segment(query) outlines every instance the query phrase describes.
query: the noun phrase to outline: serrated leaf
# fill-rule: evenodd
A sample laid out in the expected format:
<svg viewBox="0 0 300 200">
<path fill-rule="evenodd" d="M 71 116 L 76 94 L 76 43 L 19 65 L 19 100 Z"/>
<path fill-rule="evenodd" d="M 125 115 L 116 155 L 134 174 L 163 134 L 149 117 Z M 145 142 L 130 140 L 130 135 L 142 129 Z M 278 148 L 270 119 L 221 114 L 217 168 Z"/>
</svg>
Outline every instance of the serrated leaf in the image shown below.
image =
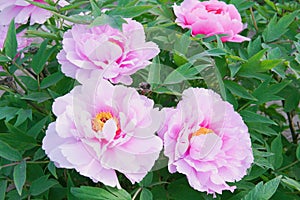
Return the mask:
<svg viewBox="0 0 300 200">
<path fill-rule="evenodd" d="M 16 56 L 17 52 L 18 42 L 17 44 L 16 32 L 14 20 L 13 19 L 10 23 L 7 33 L 6 38 L 4 42 L 4 50 L 6 55 L 11 59 L 12 59 Z"/>
<path fill-rule="evenodd" d="M 288 28 L 290 24 L 294 21 L 295 17 L 299 14 L 299 10 L 297 10 L 292 13 L 286 15 L 280 18 L 278 22 L 277 21 L 277 16 L 275 15 L 268 24 L 266 29 L 263 31 L 262 35 L 264 39 L 265 42 L 271 42 L 278 39 L 284 34 L 288 31 Z"/>
<path fill-rule="evenodd" d="M 4 158 L 11 161 L 18 161 L 22 160 L 22 155 L 16 150 L 10 146 L 6 143 L 0 140 L 0 157 Z"/>
<path fill-rule="evenodd" d="M 152 200 L 153 198 L 153 196 L 150 190 L 146 188 L 143 188 L 140 195 L 140 200 Z"/>
<path fill-rule="evenodd" d="M 31 195 L 36 196 L 46 191 L 50 188 L 59 183 L 56 180 L 52 179 L 48 179 L 49 176 L 47 175 L 45 175 L 33 181 L 30 187 L 30 191 L 29 189 Z"/>
<path fill-rule="evenodd" d="M 108 15 L 113 16 L 111 15 L 122 16 L 124 18 L 133 18 L 138 16 L 152 9 L 155 6 L 149 5 L 135 5 L 137 6 L 132 6 L 120 7 L 107 12 Z"/>
<path fill-rule="evenodd" d="M 22 195 L 22 190 L 26 180 L 26 161 L 23 160 L 22 162 L 14 167 L 13 177 L 15 186 L 16 186 L 17 191 L 20 196 Z"/>
<path fill-rule="evenodd" d="M 263 200 L 267 200 L 271 198 L 276 191 L 279 185 L 282 176 L 279 176 L 271 180 L 264 184 L 262 183 L 264 182 L 259 182 L 249 193 L 242 198 L 242 200 L 252 200 L 256 199 Z"/>
<path fill-rule="evenodd" d="M 32 120 L 32 110 L 30 109 L 20 109 L 16 114 L 18 115 L 17 120 L 14 125 L 17 126 L 21 125 L 26 119 L 28 119 Z"/>
<path fill-rule="evenodd" d="M 246 110 L 242 110 L 240 113 L 243 118 L 244 121 L 247 122 L 254 122 L 261 123 L 272 124 L 277 125 L 274 121 L 268 118 L 253 112 Z"/>
<path fill-rule="evenodd" d="M 249 93 L 245 88 L 238 84 L 232 81 L 228 80 L 224 80 L 225 87 L 230 90 L 233 94 L 235 94 L 240 97 L 251 100 L 258 100 L 250 94 Z"/>
<path fill-rule="evenodd" d="M 102 14 L 102 15 L 96 18 L 95 19 L 90 25 L 91 27 L 96 26 L 105 25 L 109 25 L 113 28 L 115 28 L 121 30 L 122 30 L 122 24 L 127 22 L 120 16 L 111 16 L 104 14 Z"/>
<path fill-rule="evenodd" d="M 0 107 L 0 119 L 4 119 L 4 117 L 6 121 L 8 121 L 15 117 L 17 113 L 19 110 L 19 108 L 4 106 L 6 107 Z"/>
</svg>

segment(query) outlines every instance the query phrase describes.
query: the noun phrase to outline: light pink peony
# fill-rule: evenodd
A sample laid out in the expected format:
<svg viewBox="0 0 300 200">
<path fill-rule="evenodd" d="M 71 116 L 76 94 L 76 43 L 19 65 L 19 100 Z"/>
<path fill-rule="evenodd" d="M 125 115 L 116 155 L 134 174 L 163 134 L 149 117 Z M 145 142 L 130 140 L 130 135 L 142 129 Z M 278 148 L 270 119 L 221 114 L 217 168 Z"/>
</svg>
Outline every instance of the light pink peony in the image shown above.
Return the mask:
<svg viewBox="0 0 300 200">
<path fill-rule="evenodd" d="M 192 30 L 192 35 L 203 34 L 209 37 L 218 34 L 228 34 L 220 38 L 224 42 L 228 41 L 233 42 L 242 42 L 246 40 L 250 40 L 249 38 L 242 36 L 238 34 L 243 30 L 243 25 L 241 21 L 241 17 L 234 5 L 230 4 L 228 5 L 224 2 L 216 0 L 205 1 L 201 2 L 197 0 L 184 0 L 180 6 L 174 5 L 174 12 L 177 18 L 175 22 L 183 28 L 188 28 Z"/>
<path fill-rule="evenodd" d="M 94 72 L 100 72 L 103 77 L 113 83 L 118 83 L 131 84 L 132 80 L 130 76 L 140 69 L 144 68 L 151 63 L 149 60 L 156 56 L 159 52 L 158 46 L 152 42 L 145 42 L 145 35 L 143 27 L 139 22 L 130 19 L 126 19 L 127 23 L 124 23 L 122 27 L 122 32 L 107 25 L 93 27 L 91 28 L 86 25 L 74 25 L 72 29 L 68 31 L 64 34 L 63 45 L 63 49 L 57 56 L 59 62 L 62 66 L 62 70 L 66 75 L 76 79 L 81 82 L 89 78 Z"/>
<path fill-rule="evenodd" d="M 18 46 L 17 50 L 19 51 L 28 46 L 33 42 L 33 39 L 31 38 L 26 38 L 25 35 L 25 31 L 23 31 L 17 34 L 17 40 Z M 3 50 L 4 44 L 7 34 L 7 33 L 9 26 L 4 25 L 0 25 L 0 50 Z"/>
<path fill-rule="evenodd" d="M 123 173 L 132 183 L 141 181 L 151 169 L 162 148 L 162 140 L 154 134 L 161 124 L 161 114 L 158 110 L 153 108 L 154 102 L 146 97 L 141 95 L 134 89 L 119 85 L 115 87 L 105 80 L 92 79 L 80 86 L 76 86 L 70 93 L 62 97 L 57 98 L 53 105 L 53 112 L 57 117 L 56 122 L 50 123 L 44 139 L 42 147 L 50 159 L 54 162 L 57 167 L 66 168 L 74 168 L 81 174 L 90 178 L 95 182 L 99 181 L 107 185 L 120 187 L 116 173 L 116 171 Z"/>
<path fill-rule="evenodd" d="M 8 25 L 13 18 L 15 18 L 15 22 L 18 23 L 22 24 L 26 24 L 29 18 L 30 18 L 30 25 L 35 24 L 33 23 L 43 24 L 46 20 L 52 16 L 52 12 L 31 4 L 24 0 L 0 0 L 0 25 Z M 55 0 L 55 2 L 59 1 L 57 5 L 64 6 L 68 4 L 69 3 L 64 0 Z M 32 0 L 35 2 L 46 4 L 45 0 Z"/>
<path fill-rule="evenodd" d="M 210 194 L 220 193 L 224 190 L 234 191 L 235 186 L 230 186 L 226 183 L 240 180 L 243 177 L 253 161 L 253 157 L 250 138 L 247 127 L 238 113 L 235 112 L 233 108 L 229 103 L 222 101 L 219 95 L 211 90 L 196 88 L 191 88 L 183 91 L 183 96 L 176 109 L 170 108 L 162 109 L 166 116 L 164 124 L 158 132 L 159 136 L 163 138 L 164 142 L 164 153 L 169 159 L 168 168 L 171 173 L 178 172 L 182 173 L 186 175 L 190 185 L 197 190 L 201 191 L 205 191 Z"/>
</svg>

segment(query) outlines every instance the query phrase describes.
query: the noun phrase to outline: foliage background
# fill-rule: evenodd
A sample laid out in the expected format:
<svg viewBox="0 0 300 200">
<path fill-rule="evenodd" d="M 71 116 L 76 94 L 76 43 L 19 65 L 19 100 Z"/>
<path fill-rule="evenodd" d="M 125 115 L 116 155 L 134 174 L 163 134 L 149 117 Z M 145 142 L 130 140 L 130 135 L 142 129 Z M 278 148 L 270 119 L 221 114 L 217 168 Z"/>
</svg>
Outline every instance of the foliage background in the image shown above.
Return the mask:
<svg viewBox="0 0 300 200">
<path fill-rule="evenodd" d="M 69 22 L 97 25 L 108 23 L 113 27 L 121 28 L 122 17 L 134 18 L 144 25 L 148 40 L 156 41 L 162 52 L 153 60 L 153 64 L 135 74 L 133 86 L 142 93 L 153 99 L 159 107 L 175 106 L 183 90 L 188 87 L 209 87 L 220 93 L 224 99 L 234 105 L 235 110 L 239 112 L 248 126 L 252 142 L 255 161 L 247 176 L 237 183 L 237 188 L 234 193 L 226 192 L 216 198 L 229 200 L 242 199 L 300 199 L 300 149 L 299 136 L 300 62 L 300 47 L 299 18 L 300 2 L 292 0 L 265 1 L 237 0 L 225 0 L 237 7 L 247 27 L 242 34 L 251 38 L 251 42 L 235 43 L 221 43 L 218 35 L 207 39 L 200 36 L 191 39 L 189 31 L 183 30 L 174 23 L 175 17 L 172 10 L 173 1 L 163 0 L 121 0 L 117 2 L 92 0 L 88 1 L 72 0 L 70 6 L 59 8 L 53 4 L 44 8 L 53 11 L 54 16 L 43 25 L 24 25 L 15 30 L 12 22 L 5 41 L 4 49 L 0 54 L 0 63 L 6 71 L 0 73 L 0 89 L 6 92 L 0 97 L 0 199 L 129 199 L 154 200 L 173 199 L 212 199 L 212 197 L 192 189 L 183 174 L 168 174 L 164 159 L 159 160 L 154 171 L 153 169 L 140 184 L 131 185 L 125 177 L 119 176 L 123 190 L 119 190 L 94 183 L 88 178 L 80 176 L 75 170 L 56 169 L 53 163 L 49 161 L 41 147 L 41 142 L 48 124 L 56 119 L 51 112 L 51 106 L 54 99 L 69 92 L 78 83 L 62 74 L 56 56 L 60 49 L 63 34 L 69 27 Z M 41 43 L 32 45 L 22 50 L 25 56 L 21 58 L 13 59 L 16 54 L 16 33 L 27 28 L 27 36 L 40 38 Z M 142 82 L 148 82 L 151 86 L 151 91 L 144 91 L 138 86 Z M 23 75 L 16 75 L 16 70 L 23 70 Z M 111 9 L 103 14 L 101 8 Z"/>
</svg>

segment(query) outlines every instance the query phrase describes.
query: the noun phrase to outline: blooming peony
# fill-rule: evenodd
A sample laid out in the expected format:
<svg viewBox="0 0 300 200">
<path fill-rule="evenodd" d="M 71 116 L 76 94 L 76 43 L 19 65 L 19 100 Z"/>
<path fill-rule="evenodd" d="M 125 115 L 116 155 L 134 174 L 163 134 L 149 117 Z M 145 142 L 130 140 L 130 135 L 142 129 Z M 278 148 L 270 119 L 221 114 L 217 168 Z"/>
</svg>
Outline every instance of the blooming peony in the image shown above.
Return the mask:
<svg viewBox="0 0 300 200">
<path fill-rule="evenodd" d="M 197 0 L 185 0 L 180 6 L 174 5 L 174 12 L 177 18 L 176 21 L 182 28 L 188 28 L 192 30 L 192 35 L 203 34 L 209 37 L 218 34 L 226 34 L 227 36 L 220 37 L 223 42 L 227 41 L 234 42 L 242 42 L 246 40 L 251 40 L 248 38 L 237 34 L 243 30 L 243 25 L 241 21 L 241 17 L 235 6 L 230 4 L 228 6 L 226 3 L 217 0 L 213 0 L 200 2 Z"/>
<path fill-rule="evenodd" d="M 186 175 L 190 185 L 197 190 L 201 191 L 205 191 L 210 194 L 220 193 L 224 190 L 229 190 L 233 192 L 235 186 L 230 186 L 225 182 L 232 182 L 240 180 L 243 177 L 253 161 L 253 156 L 251 147 L 251 143 L 247 127 L 238 113 L 235 112 L 233 108 L 229 103 L 222 101 L 219 95 L 211 90 L 196 88 L 191 88 L 183 91 L 183 97 L 176 109 L 170 108 L 163 109 L 166 115 L 165 123 L 158 132 L 159 136 L 164 139 L 164 153 L 169 159 L 168 167 L 170 172 L 173 173 L 177 171 Z"/>
<path fill-rule="evenodd" d="M 66 168 L 74 168 L 81 174 L 90 178 L 95 182 L 99 181 L 107 185 L 120 187 L 117 177 L 116 171 L 123 173 L 132 183 L 141 181 L 146 174 L 150 171 L 162 148 L 162 140 L 154 134 L 161 124 L 161 115 L 158 109 L 153 108 L 154 102 L 146 97 L 141 95 L 134 89 L 119 85 L 115 87 L 105 80 L 92 79 L 80 86 L 76 86 L 69 94 L 56 99 L 53 105 L 53 111 L 57 118 L 56 122 L 51 123 L 46 132 L 42 147 L 50 159 L 54 162 L 57 167 Z"/>
<path fill-rule="evenodd" d="M 30 18 L 30 25 L 35 24 L 33 23 L 43 24 L 46 20 L 52 16 L 52 12 L 31 4 L 24 0 L 0 0 L 0 25 L 8 25 L 13 18 L 15 18 L 15 22 L 18 23 L 22 24 L 26 24 L 29 18 Z M 58 0 L 58 5 L 63 6 L 67 5 L 68 3 L 64 0 Z M 35 2 L 46 4 L 45 0 L 32 0 Z"/>
<path fill-rule="evenodd" d="M 122 24 L 122 32 L 107 25 L 98 26 L 90 28 L 88 25 L 74 25 L 72 29 L 68 31 L 64 34 L 63 45 L 63 49 L 57 56 L 59 62 L 62 66 L 62 70 L 66 75 L 76 79 L 81 82 L 88 78 L 97 71 L 106 79 L 114 83 L 120 82 L 126 84 L 131 84 L 132 80 L 130 76 L 140 69 L 144 68 L 151 63 L 149 60 L 156 56 L 160 52 L 156 44 L 152 42 L 145 42 L 145 35 L 143 27 L 139 22 L 130 19 L 126 19 L 127 23 Z"/>
</svg>

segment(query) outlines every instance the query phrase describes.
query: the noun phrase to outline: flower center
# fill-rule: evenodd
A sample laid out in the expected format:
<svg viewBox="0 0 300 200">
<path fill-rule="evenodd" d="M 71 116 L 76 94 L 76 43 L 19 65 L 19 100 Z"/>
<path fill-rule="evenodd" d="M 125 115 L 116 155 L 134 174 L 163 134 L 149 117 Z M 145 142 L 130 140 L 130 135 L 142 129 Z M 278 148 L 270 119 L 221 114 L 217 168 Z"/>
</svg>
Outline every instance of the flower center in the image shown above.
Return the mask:
<svg viewBox="0 0 300 200">
<path fill-rule="evenodd" d="M 195 132 L 192 134 L 192 138 L 194 136 L 206 135 L 204 134 L 214 133 L 213 130 L 201 127 L 202 128 L 200 128 Z"/>
<path fill-rule="evenodd" d="M 116 123 L 118 128 L 116 132 L 115 138 L 119 136 L 121 132 L 119 122 L 117 118 L 113 116 L 110 112 L 99 112 L 92 121 L 92 129 L 97 132 L 102 130 L 104 126 L 104 125 L 108 120 L 113 118 L 115 122 Z"/>
</svg>

